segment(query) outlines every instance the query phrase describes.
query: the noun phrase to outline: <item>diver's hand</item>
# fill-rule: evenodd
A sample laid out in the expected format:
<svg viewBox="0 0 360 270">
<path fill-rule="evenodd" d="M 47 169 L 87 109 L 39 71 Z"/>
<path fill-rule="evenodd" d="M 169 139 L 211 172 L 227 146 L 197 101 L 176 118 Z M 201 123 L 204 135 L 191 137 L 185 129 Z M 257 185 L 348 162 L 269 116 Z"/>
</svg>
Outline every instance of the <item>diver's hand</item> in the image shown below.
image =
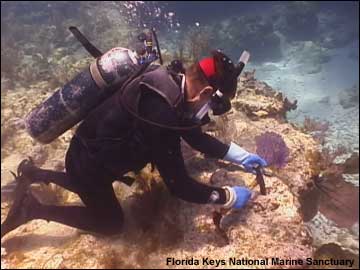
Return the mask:
<svg viewBox="0 0 360 270">
<path fill-rule="evenodd" d="M 246 205 L 250 198 L 252 193 L 251 192 L 248 188 L 243 187 L 239 186 L 230 187 L 225 185 L 224 189 L 226 190 L 227 194 L 227 201 L 223 206 L 224 209 L 231 209 L 229 208 L 239 209 L 243 208 Z"/>
<path fill-rule="evenodd" d="M 249 172 L 256 174 L 256 171 L 253 169 L 257 166 L 265 167 L 267 165 L 266 161 L 259 156 L 255 154 L 251 154 L 251 152 L 244 160 L 241 165 L 243 165 L 246 171 Z"/>
<path fill-rule="evenodd" d="M 231 142 L 230 148 L 229 149 L 224 158 L 224 160 L 232 162 L 239 165 L 242 165 L 248 173 L 249 172 L 256 173 L 254 169 L 256 166 L 260 166 L 264 167 L 268 165 L 267 164 L 266 161 L 259 156 L 248 152 L 235 143 Z"/>
</svg>

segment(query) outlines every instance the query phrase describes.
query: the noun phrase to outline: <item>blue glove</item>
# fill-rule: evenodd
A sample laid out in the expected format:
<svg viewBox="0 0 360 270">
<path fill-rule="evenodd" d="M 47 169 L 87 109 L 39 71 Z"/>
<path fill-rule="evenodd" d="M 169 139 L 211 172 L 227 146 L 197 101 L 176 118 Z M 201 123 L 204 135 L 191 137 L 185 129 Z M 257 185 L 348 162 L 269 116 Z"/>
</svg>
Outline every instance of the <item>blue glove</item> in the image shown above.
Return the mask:
<svg viewBox="0 0 360 270">
<path fill-rule="evenodd" d="M 259 156 L 255 154 L 251 154 L 250 152 L 249 156 L 248 156 L 243 160 L 242 165 L 246 168 L 244 169 L 248 172 L 256 173 L 254 169 L 257 165 L 259 165 L 263 167 L 267 166 L 267 165 L 266 161 Z"/>
<path fill-rule="evenodd" d="M 247 203 L 249 200 L 251 196 L 251 191 L 248 189 L 244 187 L 238 186 L 232 187 L 227 186 L 223 187 L 228 191 L 228 199 L 224 206 L 223 207 L 227 209 L 232 208 L 236 209 L 240 209 L 244 207 Z"/>
<path fill-rule="evenodd" d="M 248 152 L 236 144 L 232 142 L 231 143 L 230 147 L 224 158 L 224 160 L 232 162 L 236 164 L 244 166 L 245 170 L 248 172 L 256 173 L 254 169 L 255 167 L 259 165 L 263 167 L 267 166 L 267 162 L 259 156 Z"/>
</svg>

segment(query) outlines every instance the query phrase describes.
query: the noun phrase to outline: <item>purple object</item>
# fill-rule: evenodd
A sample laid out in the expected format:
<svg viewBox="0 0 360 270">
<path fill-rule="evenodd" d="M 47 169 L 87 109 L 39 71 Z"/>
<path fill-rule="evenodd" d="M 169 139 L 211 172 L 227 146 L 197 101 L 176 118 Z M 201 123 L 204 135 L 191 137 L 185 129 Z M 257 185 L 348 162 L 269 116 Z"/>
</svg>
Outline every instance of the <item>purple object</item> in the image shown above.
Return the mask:
<svg viewBox="0 0 360 270">
<path fill-rule="evenodd" d="M 273 166 L 277 168 L 281 168 L 285 166 L 288 161 L 289 154 L 289 150 L 284 141 L 281 135 L 274 132 L 266 132 L 256 137 L 255 138 L 257 147 L 256 152 L 259 156 L 266 160 L 269 166 Z"/>
</svg>

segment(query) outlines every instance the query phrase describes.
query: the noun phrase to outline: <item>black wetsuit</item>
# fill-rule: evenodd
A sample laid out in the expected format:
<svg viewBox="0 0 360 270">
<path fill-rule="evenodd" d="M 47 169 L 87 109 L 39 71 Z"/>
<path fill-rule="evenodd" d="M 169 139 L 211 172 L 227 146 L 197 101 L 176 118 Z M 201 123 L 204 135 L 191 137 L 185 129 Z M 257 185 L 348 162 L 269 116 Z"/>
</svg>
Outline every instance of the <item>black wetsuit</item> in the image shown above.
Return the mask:
<svg viewBox="0 0 360 270">
<path fill-rule="evenodd" d="M 215 158 L 223 158 L 228 150 L 228 145 L 224 144 L 207 134 L 202 132 L 200 128 L 187 131 L 177 131 L 161 128 L 136 119 L 128 113 L 120 106 L 115 104 L 117 99 L 110 99 L 92 113 L 79 127 L 70 144 L 66 157 L 66 173 L 43 170 L 39 171 L 35 177 L 39 180 L 49 180 L 78 194 L 86 207 L 76 206 L 42 206 L 36 212 L 35 218 L 39 218 L 62 223 L 77 228 L 106 234 L 119 232 L 123 223 L 123 213 L 112 186 L 113 182 L 129 171 L 138 170 L 150 162 L 155 164 L 170 192 L 174 195 L 184 200 L 195 203 L 208 203 L 210 195 L 214 190 L 218 191 L 220 198 L 216 203 L 224 204 L 226 199 L 224 189 L 210 186 L 198 182 L 189 176 L 186 170 L 180 147 L 180 141 L 181 137 L 193 148 Z M 153 121 L 165 125 L 176 126 L 180 124 L 177 115 L 165 100 L 158 94 L 149 91 L 141 95 L 139 106 L 139 115 Z"/>
</svg>

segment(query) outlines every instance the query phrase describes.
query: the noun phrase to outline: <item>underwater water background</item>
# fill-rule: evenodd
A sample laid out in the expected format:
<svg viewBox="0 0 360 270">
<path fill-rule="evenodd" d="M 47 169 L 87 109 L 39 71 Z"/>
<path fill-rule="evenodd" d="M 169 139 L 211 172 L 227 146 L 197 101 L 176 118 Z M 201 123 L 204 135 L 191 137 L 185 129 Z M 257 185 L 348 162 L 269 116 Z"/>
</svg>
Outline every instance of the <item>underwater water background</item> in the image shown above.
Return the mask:
<svg viewBox="0 0 360 270">
<path fill-rule="evenodd" d="M 160 44 L 165 62 L 178 57 L 187 63 L 207 55 L 210 49 L 220 48 L 236 61 L 244 49 L 251 53 L 250 63 L 245 67 L 247 71 L 256 70 L 255 76 L 286 95 L 291 100 L 298 99 L 298 109 L 288 113 L 288 119 L 295 123 L 302 123 L 306 117 L 329 123 L 324 146 L 330 147 L 345 146 L 352 152 L 359 153 L 359 5 L 357 1 L 286 2 L 270 1 L 245 1 L 241 2 L 223 1 L 206 2 L 194 1 L 157 2 L 131 1 L 80 2 L 74 1 L 31 2 L 27 1 L 15 2 L 1 1 L 1 92 L 12 91 L 23 91 L 26 97 L 27 86 L 44 81 L 48 82 L 51 89 L 55 89 L 69 80 L 92 60 L 83 48 L 67 29 L 71 25 L 77 26 L 102 52 L 117 46 L 131 47 L 132 39 L 146 27 L 156 27 Z M 358 225 L 346 232 L 334 230 L 334 238 L 344 234 L 349 234 L 358 239 Z M 359 180 L 358 175 L 348 180 L 358 187 Z M 312 222 L 319 224 L 326 221 L 316 220 Z M 325 230 L 327 227 L 317 226 Z"/>
</svg>

